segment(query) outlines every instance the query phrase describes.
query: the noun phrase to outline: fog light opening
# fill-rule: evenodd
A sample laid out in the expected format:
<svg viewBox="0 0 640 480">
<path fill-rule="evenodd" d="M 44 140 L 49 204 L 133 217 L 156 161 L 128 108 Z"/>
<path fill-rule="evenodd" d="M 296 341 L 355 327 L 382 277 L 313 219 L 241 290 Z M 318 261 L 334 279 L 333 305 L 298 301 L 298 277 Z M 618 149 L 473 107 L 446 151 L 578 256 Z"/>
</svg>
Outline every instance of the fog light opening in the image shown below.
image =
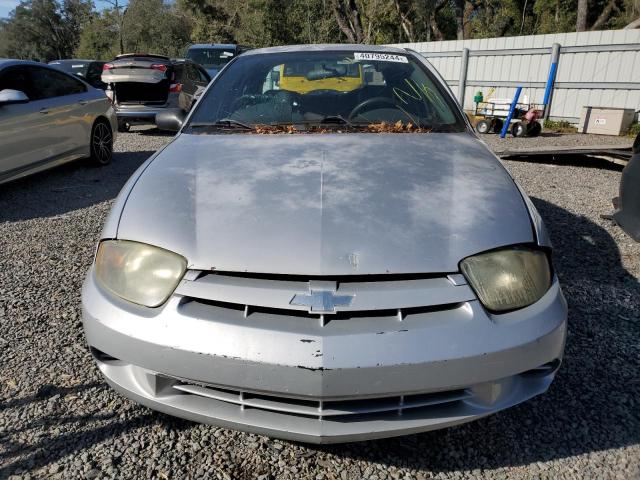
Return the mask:
<svg viewBox="0 0 640 480">
<path fill-rule="evenodd" d="M 94 347 L 90 347 L 90 349 L 91 353 L 96 360 L 103 363 L 110 363 L 119 362 L 120 360 Z"/>
<path fill-rule="evenodd" d="M 521 373 L 522 376 L 531 377 L 543 377 L 555 373 L 559 367 L 561 362 L 559 358 L 554 360 L 533 369 Z"/>
</svg>

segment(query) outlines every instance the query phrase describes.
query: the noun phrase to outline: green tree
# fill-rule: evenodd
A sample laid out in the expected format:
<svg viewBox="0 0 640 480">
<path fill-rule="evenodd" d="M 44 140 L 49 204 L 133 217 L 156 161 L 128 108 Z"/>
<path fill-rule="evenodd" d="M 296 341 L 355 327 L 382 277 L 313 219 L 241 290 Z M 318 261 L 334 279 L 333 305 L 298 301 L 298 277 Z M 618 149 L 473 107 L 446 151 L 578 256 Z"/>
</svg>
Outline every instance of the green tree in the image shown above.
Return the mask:
<svg viewBox="0 0 640 480">
<path fill-rule="evenodd" d="M 116 55 L 120 53 L 118 38 L 119 31 L 117 18 L 114 11 L 108 10 L 100 14 L 94 15 L 85 25 L 80 36 L 79 43 L 75 53 L 75 57 L 82 58 L 104 60 L 110 60 Z"/>
<path fill-rule="evenodd" d="M 91 16 L 93 11 L 93 2 L 83 0 L 65 0 L 61 2 L 54 0 L 25 0 L 19 4 L 6 21 L 1 25 L 3 41 L 0 45 L 0 56 L 22 59 L 29 59 L 44 61 L 71 57 L 79 42 L 80 31 Z"/>
</svg>

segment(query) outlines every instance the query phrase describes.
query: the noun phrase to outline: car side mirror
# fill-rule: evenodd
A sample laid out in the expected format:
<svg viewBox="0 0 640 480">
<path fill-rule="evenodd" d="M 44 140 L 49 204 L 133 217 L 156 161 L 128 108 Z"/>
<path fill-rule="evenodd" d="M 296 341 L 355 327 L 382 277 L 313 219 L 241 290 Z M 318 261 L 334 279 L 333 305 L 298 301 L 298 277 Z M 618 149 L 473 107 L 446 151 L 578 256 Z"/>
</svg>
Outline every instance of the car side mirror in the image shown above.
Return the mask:
<svg viewBox="0 0 640 480">
<path fill-rule="evenodd" d="M 640 133 L 638 133 L 632 147 L 632 152 L 635 156 L 635 154 L 640 154 Z"/>
<path fill-rule="evenodd" d="M 18 90 L 8 89 L 0 90 L 0 106 L 15 104 L 25 103 L 29 102 L 29 98 L 27 96 L 24 92 Z"/>
<path fill-rule="evenodd" d="M 155 122 L 158 129 L 177 132 L 181 128 L 185 118 L 185 112 L 181 109 L 168 109 L 155 115 Z"/>
</svg>

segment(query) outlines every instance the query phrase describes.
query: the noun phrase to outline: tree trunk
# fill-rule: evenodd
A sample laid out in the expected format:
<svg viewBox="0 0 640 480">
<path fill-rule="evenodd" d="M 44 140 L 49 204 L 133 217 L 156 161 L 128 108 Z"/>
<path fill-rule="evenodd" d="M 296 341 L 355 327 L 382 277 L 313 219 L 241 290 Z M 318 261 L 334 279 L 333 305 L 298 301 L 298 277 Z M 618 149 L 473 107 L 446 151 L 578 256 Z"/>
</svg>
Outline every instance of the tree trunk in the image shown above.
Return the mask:
<svg viewBox="0 0 640 480">
<path fill-rule="evenodd" d="M 577 32 L 587 31 L 587 22 L 588 4 L 588 0 L 578 0 L 577 10 L 576 29 Z"/>
<path fill-rule="evenodd" d="M 437 15 L 440 11 L 447 4 L 447 0 L 441 0 L 434 5 L 433 11 L 429 12 L 428 17 L 428 41 L 434 40 L 435 41 L 440 41 L 444 40 L 444 36 L 437 23 Z M 433 32 L 433 39 L 430 33 Z"/>
<path fill-rule="evenodd" d="M 457 36 L 457 40 L 464 40 L 464 24 L 465 0 L 454 0 L 454 11 L 456 20 Z"/>
<path fill-rule="evenodd" d="M 637 18 L 637 19 L 631 22 L 623 28 L 625 29 L 629 29 L 640 28 L 640 18 Z"/>
<path fill-rule="evenodd" d="M 617 10 L 617 8 L 615 0 L 610 0 L 603 10 L 602 12 L 594 23 L 590 28 L 590 30 L 596 30 L 603 26 L 609 19 L 614 10 Z"/>
<path fill-rule="evenodd" d="M 396 8 L 397 13 L 399 17 L 401 26 L 405 36 L 408 42 L 415 42 L 414 31 L 414 27 L 413 22 L 410 17 L 411 13 L 409 8 L 405 11 L 401 5 L 399 0 L 394 0 L 394 4 Z"/>
<path fill-rule="evenodd" d="M 355 0 L 332 0 L 332 7 L 336 21 L 340 29 L 346 36 L 350 43 L 363 43 L 364 38 L 360 14 L 357 6 Z"/>
</svg>

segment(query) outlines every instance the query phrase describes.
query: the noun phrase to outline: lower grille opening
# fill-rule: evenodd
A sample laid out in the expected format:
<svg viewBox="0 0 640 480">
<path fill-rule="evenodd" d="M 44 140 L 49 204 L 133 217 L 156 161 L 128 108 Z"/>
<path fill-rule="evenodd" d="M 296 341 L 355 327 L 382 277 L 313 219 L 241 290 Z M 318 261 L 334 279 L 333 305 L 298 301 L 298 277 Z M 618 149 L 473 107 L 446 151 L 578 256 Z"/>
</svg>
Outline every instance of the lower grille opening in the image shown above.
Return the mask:
<svg viewBox="0 0 640 480">
<path fill-rule="evenodd" d="M 354 420 L 364 417 L 394 413 L 399 415 L 406 411 L 453 404 L 472 397 L 471 390 L 463 389 L 441 392 L 344 400 L 301 399 L 233 390 L 180 380 L 171 387 L 184 395 L 192 395 L 224 402 L 233 405 L 242 410 L 247 409 L 254 409 L 280 413 L 288 415 L 329 420 L 342 420 L 347 419 Z"/>
</svg>

